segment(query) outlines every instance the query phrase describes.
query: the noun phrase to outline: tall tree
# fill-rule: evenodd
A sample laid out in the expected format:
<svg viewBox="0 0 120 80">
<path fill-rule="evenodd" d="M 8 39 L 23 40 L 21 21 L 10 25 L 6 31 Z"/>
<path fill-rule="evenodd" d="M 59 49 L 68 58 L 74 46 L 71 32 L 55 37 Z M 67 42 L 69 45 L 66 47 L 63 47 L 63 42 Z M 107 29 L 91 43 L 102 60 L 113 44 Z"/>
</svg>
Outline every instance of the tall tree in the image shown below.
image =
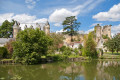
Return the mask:
<svg viewBox="0 0 120 80">
<path fill-rule="evenodd" d="M 77 22 L 77 20 L 75 16 L 69 16 L 71 17 L 66 17 L 66 21 L 65 19 L 62 24 L 63 26 L 63 30 L 65 30 L 67 31 L 63 33 L 70 35 L 71 37 L 71 42 L 73 42 L 73 40 L 72 36 L 75 35 L 76 35 L 81 23 L 79 22 Z"/>
<path fill-rule="evenodd" d="M 108 50 L 112 52 L 112 55 L 115 50 L 115 46 L 116 48 L 114 38 L 111 39 L 108 39 L 108 41 L 104 43 L 104 47 L 107 47 Z"/>
<path fill-rule="evenodd" d="M 93 58 L 97 57 L 96 44 L 94 40 L 93 41 L 93 36 L 91 32 L 88 34 L 88 39 L 87 37 L 86 43 L 84 47 L 85 48 L 85 52 L 86 56 L 92 57 Z"/>
<path fill-rule="evenodd" d="M 115 35 L 114 39 L 115 45 L 115 49 L 118 54 L 118 51 L 120 51 L 120 35 Z"/>
<path fill-rule="evenodd" d="M 8 38 L 12 37 L 13 33 L 13 26 L 15 22 L 13 19 L 12 22 L 10 22 L 7 20 L 5 20 L 0 27 L 0 38 Z"/>
</svg>

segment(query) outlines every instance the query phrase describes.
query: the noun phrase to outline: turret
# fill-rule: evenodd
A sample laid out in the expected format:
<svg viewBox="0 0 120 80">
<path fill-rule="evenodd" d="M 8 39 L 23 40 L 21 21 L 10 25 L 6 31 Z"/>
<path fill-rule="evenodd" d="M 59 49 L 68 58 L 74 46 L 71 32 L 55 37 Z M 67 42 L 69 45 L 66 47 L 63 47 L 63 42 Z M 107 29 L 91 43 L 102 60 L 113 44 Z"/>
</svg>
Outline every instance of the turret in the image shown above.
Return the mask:
<svg viewBox="0 0 120 80">
<path fill-rule="evenodd" d="M 95 36 L 100 38 L 102 33 L 101 32 L 101 27 L 98 23 L 95 27 L 95 29 L 94 29 L 96 34 L 97 35 Z"/>
<path fill-rule="evenodd" d="M 19 24 L 16 20 L 15 23 L 13 26 L 13 37 L 15 40 L 18 33 L 21 29 L 20 26 L 19 28 L 20 22 Z"/>
<path fill-rule="evenodd" d="M 107 37 L 111 38 L 111 26 L 113 25 L 107 25 L 103 27 L 103 34 L 109 36 Z"/>
<path fill-rule="evenodd" d="M 40 31 L 41 30 L 41 26 L 37 23 L 36 22 L 37 29 L 38 27 Z"/>
<path fill-rule="evenodd" d="M 30 29 L 34 29 L 32 25 L 31 24 Z"/>
<path fill-rule="evenodd" d="M 24 29 L 27 29 L 27 25 L 26 26 L 25 24 Z"/>
<path fill-rule="evenodd" d="M 44 27 L 44 31 L 46 34 L 50 34 L 50 25 L 48 21 L 47 21 Z"/>
</svg>

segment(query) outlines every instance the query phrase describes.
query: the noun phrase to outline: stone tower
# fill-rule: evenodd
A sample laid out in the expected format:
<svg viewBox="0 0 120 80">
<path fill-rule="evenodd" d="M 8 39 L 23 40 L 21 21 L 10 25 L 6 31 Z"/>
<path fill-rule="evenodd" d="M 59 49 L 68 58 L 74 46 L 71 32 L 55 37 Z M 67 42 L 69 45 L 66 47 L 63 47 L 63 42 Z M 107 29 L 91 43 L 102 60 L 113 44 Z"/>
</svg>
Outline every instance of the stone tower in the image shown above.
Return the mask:
<svg viewBox="0 0 120 80">
<path fill-rule="evenodd" d="M 31 24 L 30 29 L 34 29 L 32 25 Z"/>
<path fill-rule="evenodd" d="M 103 35 L 107 35 L 110 39 L 111 37 L 111 25 L 105 25 L 107 26 L 103 26 Z"/>
<path fill-rule="evenodd" d="M 39 30 L 41 30 L 41 26 L 37 23 L 36 24 L 38 29 L 39 27 Z"/>
<path fill-rule="evenodd" d="M 17 33 L 22 29 L 18 26 L 20 25 L 16 20 L 15 23 L 13 26 L 13 38 L 16 39 Z"/>
<path fill-rule="evenodd" d="M 27 29 L 27 25 L 25 25 L 24 28 L 24 30 Z"/>
<path fill-rule="evenodd" d="M 96 42 L 98 42 L 101 37 L 102 34 L 101 30 L 102 32 L 102 27 L 98 24 L 95 26 L 95 30 L 94 28 L 96 35 Z"/>
<path fill-rule="evenodd" d="M 50 25 L 48 21 L 47 22 L 44 27 L 44 31 L 46 34 L 50 34 Z"/>
</svg>

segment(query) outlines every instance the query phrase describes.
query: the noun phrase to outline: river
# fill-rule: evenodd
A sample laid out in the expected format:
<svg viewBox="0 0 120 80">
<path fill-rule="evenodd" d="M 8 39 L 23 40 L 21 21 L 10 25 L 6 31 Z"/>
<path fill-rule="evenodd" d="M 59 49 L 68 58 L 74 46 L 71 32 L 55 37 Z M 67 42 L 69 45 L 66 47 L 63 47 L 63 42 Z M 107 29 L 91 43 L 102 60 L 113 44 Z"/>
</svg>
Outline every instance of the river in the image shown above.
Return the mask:
<svg viewBox="0 0 120 80">
<path fill-rule="evenodd" d="M 19 80 L 17 79 L 24 80 L 120 80 L 120 60 L 90 60 L 92 61 L 87 60 L 86 61 L 72 62 L 57 62 L 44 64 L 34 65 L 0 65 L 0 80 L 2 79 L 7 80 Z"/>
</svg>

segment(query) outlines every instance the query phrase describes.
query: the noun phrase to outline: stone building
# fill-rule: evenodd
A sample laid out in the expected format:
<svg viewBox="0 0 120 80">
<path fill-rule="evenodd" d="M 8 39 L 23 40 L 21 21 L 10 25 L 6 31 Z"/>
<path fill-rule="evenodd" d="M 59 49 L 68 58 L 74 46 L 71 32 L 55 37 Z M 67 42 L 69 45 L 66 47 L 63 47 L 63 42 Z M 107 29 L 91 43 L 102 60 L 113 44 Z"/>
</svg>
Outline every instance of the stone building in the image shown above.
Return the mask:
<svg viewBox="0 0 120 80">
<path fill-rule="evenodd" d="M 14 25 L 13 26 L 13 37 L 15 40 L 17 33 L 21 30 L 21 26 L 24 26 L 24 29 L 31 28 L 31 29 L 38 28 L 40 29 L 38 30 L 41 30 L 45 32 L 46 34 L 50 34 L 50 25 L 48 21 L 45 23 L 37 23 L 25 24 L 21 24 L 16 21 Z"/>
<path fill-rule="evenodd" d="M 20 28 L 23 26 L 24 26 L 24 29 L 31 28 L 32 29 L 39 28 L 39 30 L 41 30 L 45 32 L 46 34 L 50 34 L 50 25 L 48 21 L 45 23 L 38 23 L 24 24 L 20 24 L 19 22 L 15 21 L 15 24 L 13 26 L 13 37 L 11 38 L 0 38 L 0 47 L 2 47 L 8 42 L 12 39 L 15 40 L 18 32 L 23 29 Z"/>
<path fill-rule="evenodd" d="M 107 37 L 111 38 L 111 25 L 107 25 L 103 26 L 103 27 L 98 24 L 94 27 L 96 39 L 95 40 L 97 44 L 97 47 L 95 48 L 99 49 L 100 48 L 104 50 L 105 52 L 105 49 L 103 45 L 103 43 L 107 41 L 107 39 L 104 39 L 103 36 L 107 36 Z"/>
<path fill-rule="evenodd" d="M 100 48 L 103 49 L 105 52 L 106 48 L 104 48 L 103 43 L 107 41 L 107 39 L 104 39 L 103 36 L 107 36 L 107 37 L 111 38 L 111 25 L 100 26 L 98 23 L 94 28 L 93 34 L 94 32 L 95 36 L 95 39 L 94 39 L 97 45 L 97 47 L 95 48 L 100 49 Z M 79 44 L 82 44 L 84 47 L 83 42 L 84 44 L 84 36 L 86 36 L 87 38 L 88 34 L 80 34 L 76 36 L 73 36 L 73 39 L 77 40 L 77 45 L 76 49 L 79 45 L 78 46 L 78 41 L 79 41 Z M 76 43 L 76 40 L 75 42 L 71 42 L 71 37 L 69 35 L 65 35 L 64 45 L 67 46 L 71 47 L 71 43 L 73 47 Z M 72 44 L 75 43 L 74 45 Z M 80 39 L 80 42 L 79 40 Z M 79 38 L 79 39 L 78 39 L 78 38 Z"/>
</svg>

